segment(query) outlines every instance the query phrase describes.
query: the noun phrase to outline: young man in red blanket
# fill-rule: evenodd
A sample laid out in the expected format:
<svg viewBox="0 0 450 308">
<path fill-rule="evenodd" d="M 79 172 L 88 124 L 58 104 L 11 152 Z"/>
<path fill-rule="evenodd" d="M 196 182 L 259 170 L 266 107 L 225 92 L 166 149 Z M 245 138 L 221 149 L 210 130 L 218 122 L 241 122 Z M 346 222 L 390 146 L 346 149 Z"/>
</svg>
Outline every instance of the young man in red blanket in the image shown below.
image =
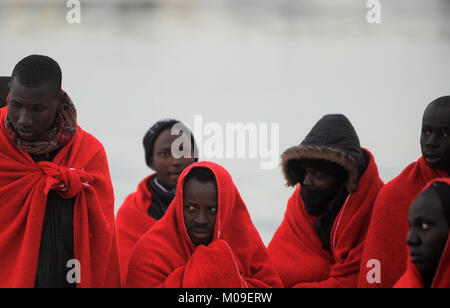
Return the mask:
<svg viewBox="0 0 450 308">
<path fill-rule="evenodd" d="M 123 280 L 126 280 L 129 258 L 133 248 L 142 235 L 146 233 L 154 224 L 164 216 L 169 206 L 175 197 L 177 182 L 180 175 L 185 168 L 196 161 L 195 155 L 196 147 L 194 138 L 186 126 L 175 120 L 169 119 L 159 121 L 150 128 L 146 134 L 143 141 L 145 152 L 146 163 L 155 173 L 145 178 L 139 185 L 136 192 L 129 195 L 124 202 L 119 211 L 116 218 L 119 246 L 119 251 Z M 172 145 L 177 144 L 177 139 L 185 137 L 183 136 L 191 136 L 190 140 L 192 152 L 187 149 L 179 149 L 188 151 L 186 157 L 177 157 L 172 151 Z M 173 127 L 183 129 L 183 131 L 172 133 Z M 184 144 L 189 144 L 189 140 Z"/>
<path fill-rule="evenodd" d="M 53 60 L 44 56 L 30 56 L 19 62 L 13 71 L 8 102 L 8 106 L 0 109 L 0 287 L 50 288 L 97 287 L 120 287 L 120 272 L 114 218 L 114 195 L 105 151 L 101 143 L 77 125 L 77 116 L 75 107 L 68 95 L 61 88 L 62 73 L 59 65 Z"/>
<path fill-rule="evenodd" d="M 383 184 L 379 176 L 378 169 L 373 156 L 369 151 L 361 148 L 358 136 L 349 120 L 344 115 L 327 115 L 319 121 L 301 145 L 288 149 L 282 156 L 282 166 L 288 185 L 297 187 L 288 204 L 284 220 L 274 236 L 269 246 L 269 252 L 285 286 L 289 288 L 356 288 L 361 256 L 371 212 L 377 195 Z"/>
<path fill-rule="evenodd" d="M 434 181 L 428 185 L 410 207 L 408 219 L 410 230 L 407 240 L 409 248 L 409 253 L 407 270 L 400 280 L 395 286 L 397 288 L 450 288 L 450 240 L 449 236 L 450 218 L 450 179 L 440 179 Z"/>
<path fill-rule="evenodd" d="M 374 209 L 363 254 L 358 287 L 367 288 L 392 288 L 406 269 L 407 250 L 404 244 L 409 230 L 407 222 L 409 207 L 417 196 L 428 183 L 434 179 L 450 177 L 450 96 L 438 98 L 426 108 L 423 118 L 421 140 L 422 157 L 416 162 L 408 166 L 400 175 L 385 186 L 378 196 Z"/>
<path fill-rule="evenodd" d="M 128 288 L 215 288 L 282 287 L 282 283 L 273 266 L 266 249 L 252 221 L 244 203 L 228 172 L 223 168 L 213 163 L 201 162 L 192 165 L 185 170 L 179 180 L 176 196 L 166 215 L 147 233 L 137 243 L 130 260 L 127 282 Z"/>
</svg>

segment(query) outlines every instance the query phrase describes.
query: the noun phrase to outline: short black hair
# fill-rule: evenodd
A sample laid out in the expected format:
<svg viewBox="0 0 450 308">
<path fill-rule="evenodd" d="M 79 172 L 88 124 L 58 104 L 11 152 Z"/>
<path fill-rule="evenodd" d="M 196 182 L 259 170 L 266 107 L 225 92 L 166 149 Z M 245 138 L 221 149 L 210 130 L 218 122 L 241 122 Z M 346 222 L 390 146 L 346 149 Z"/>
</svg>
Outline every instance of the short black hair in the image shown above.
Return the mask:
<svg viewBox="0 0 450 308">
<path fill-rule="evenodd" d="M 31 55 L 21 60 L 15 67 L 10 80 L 17 80 L 22 85 L 28 88 L 35 88 L 41 86 L 46 83 L 50 85 L 58 94 L 61 90 L 62 84 L 62 72 L 58 63 L 50 57 L 38 55 Z"/>
<path fill-rule="evenodd" d="M 443 96 L 435 100 L 431 103 L 430 102 L 430 106 L 441 106 L 450 107 L 450 96 Z"/>
<path fill-rule="evenodd" d="M 194 167 L 189 173 L 186 177 L 184 183 L 187 183 L 189 180 L 194 179 L 202 183 L 213 183 L 217 184 L 216 178 L 214 174 L 210 169 L 203 167 Z"/>
</svg>

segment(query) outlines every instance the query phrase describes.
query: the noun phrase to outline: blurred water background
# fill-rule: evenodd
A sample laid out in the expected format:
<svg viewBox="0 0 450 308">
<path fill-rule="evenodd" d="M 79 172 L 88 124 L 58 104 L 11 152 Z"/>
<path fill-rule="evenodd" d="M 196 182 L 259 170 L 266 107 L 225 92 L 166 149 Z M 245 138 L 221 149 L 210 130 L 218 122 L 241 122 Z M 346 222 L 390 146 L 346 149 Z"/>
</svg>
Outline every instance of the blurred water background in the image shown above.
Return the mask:
<svg viewBox="0 0 450 308">
<path fill-rule="evenodd" d="M 371 150 L 375 156 L 383 179 L 387 182 L 420 156 L 419 139 L 422 113 L 427 104 L 438 97 L 450 94 L 450 0 L 382 0 L 382 23 L 377 26 L 366 22 L 366 0 L 150 0 L 135 1 L 81 0 L 81 24 L 69 24 L 66 20 L 67 9 L 65 0 L 0 0 L 0 75 L 10 75 L 15 64 L 29 54 L 45 54 L 57 60 L 63 68 L 64 88 L 73 98 L 79 113 L 79 123 L 103 142 L 108 154 L 118 209 L 125 198 L 150 171 L 145 165 L 142 139 L 147 129 L 159 119 L 172 117 L 193 125 L 195 115 L 201 115 L 205 123 L 216 122 L 225 127 L 225 123 L 280 123 L 280 154 L 289 147 L 300 143 L 315 123 L 326 113 L 345 113 L 354 124 L 363 146 Z M 214 159 L 230 171 L 264 240 L 267 244 L 283 218 L 287 201 L 293 190 L 286 187 L 280 168 L 272 170 L 260 170 L 260 159 Z"/>
</svg>

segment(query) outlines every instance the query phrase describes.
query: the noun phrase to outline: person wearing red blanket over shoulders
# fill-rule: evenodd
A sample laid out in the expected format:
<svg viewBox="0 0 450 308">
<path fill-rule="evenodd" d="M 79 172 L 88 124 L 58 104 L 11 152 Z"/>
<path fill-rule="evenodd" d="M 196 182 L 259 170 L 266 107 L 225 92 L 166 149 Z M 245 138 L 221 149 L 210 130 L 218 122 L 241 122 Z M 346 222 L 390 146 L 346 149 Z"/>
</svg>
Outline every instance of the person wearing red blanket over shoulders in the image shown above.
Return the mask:
<svg viewBox="0 0 450 308">
<path fill-rule="evenodd" d="M 33 55 L 22 60 L 14 67 L 7 107 L 0 109 L 0 288 L 55 288 L 120 287 L 120 272 L 114 218 L 114 195 L 105 151 L 100 142 L 77 125 L 76 109 L 68 95 L 61 90 L 62 73 L 58 64 L 49 57 Z"/>
<path fill-rule="evenodd" d="M 407 270 L 400 280 L 396 283 L 395 288 L 450 288 L 450 240 L 449 236 L 450 220 L 450 179 L 440 179 L 434 181 L 428 185 L 410 207 L 408 219 L 410 227 L 410 231 L 407 239 L 407 243 L 409 247 L 409 254 Z"/>
<path fill-rule="evenodd" d="M 424 187 L 435 178 L 449 178 L 450 166 L 450 96 L 440 98 L 429 104 L 425 111 L 423 118 L 421 140 L 422 157 L 416 162 L 408 166 L 401 174 L 386 185 L 379 194 L 374 209 L 362 258 L 358 288 L 392 288 L 406 269 L 407 251 L 404 241 L 409 231 L 407 220 L 408 212 L 411 204 Z M 379 267 L 371 265 L 373 260 L 377 261 Z"/>
<path fill-rule="evenodd" d="M 282 287 L 281 281 L 275 270 L 265 247 L 252 221 L 244 203 L 228 172 L 221 166 L 208 162 L 194 163 L 184 171 L 179 180 L 176 196 L 166 215 L 147 233 L 137 243 L 131 256 L 126 287 L 131 288 L 250 288 Z"/>
<path fill-rule="evenodd" d="M 172 134 L 172 129 L 176 125 L 183 129 L 183 133 L 187 135 L 192 135 L 185 125 L 176 120 L 171 119 L 167 119 L 156 122 L 147 132 L 143 141 L 146 162 L 147 166 L 156 172 L 156 173 L 145 178 L 139 185 L 136 191 L 128 196 L 119 210 L 116 219 L 119 247 L 119 252 L 123 281 L 125 281 L 128 268 L 129 258 L 134 247 L 138 240 L 159 220 L 164 216 L 169 206 L 175 197 L 177 183 L 179 176 L 186 167 L 198 160 L 195 157 L 196 146 L 193 135 L 190 139 L 192 151 L 191 156 L 187 157 L 176 158 L 172 151 L 172 146 L 180 136 L 179 134 Z"/>
<path fill-rule="evenodd" d="M 276 232 L 268 248 L 269 252 L 285 286 L 289 288 L 352 288 L 357 286 L 357 282 L 361 255 L 370 216 L 376 197 L 383 184 L 374 158 L 369 151 L 361 148 L 358 136 L 349 120 L 344 115 L 327 115 L 318 122 L 301 145 L 288 149 L 282 156 L 283 170 L 289 186 L 298 186 L 288 203 L 284 220 Z"/>
</svg>

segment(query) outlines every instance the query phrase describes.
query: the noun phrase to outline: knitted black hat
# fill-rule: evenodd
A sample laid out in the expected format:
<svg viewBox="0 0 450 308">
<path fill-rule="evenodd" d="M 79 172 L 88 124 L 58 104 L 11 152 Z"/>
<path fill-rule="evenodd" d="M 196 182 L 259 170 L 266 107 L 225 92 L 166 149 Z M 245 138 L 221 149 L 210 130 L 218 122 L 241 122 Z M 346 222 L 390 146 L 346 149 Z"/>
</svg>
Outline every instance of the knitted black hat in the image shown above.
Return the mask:
<svg viewBox="0 0 450 308">
<path fill-rule="evenodd" d="M 156 140 L 159 136 L 164 130 L 173 128 L 177 124 L 181 124 L 181 122 L 177 120 L 173 119 L 166 119 L 159 121 L 152 126 L 147 132 L 143 140 L 143 144 L 145 152 L 145 157 L 147 165 L 150 166 L 153 160 L 154 150 L 154 144 Z M 194 153 L 197 153 L 197 148 L 193 134 L 191 134 L 192 146 L 194 150 Z M 195 154 L 196 161 L 198 160 Z M 187 129 L 187 127 L 183 126 L 184 127 Z"/>
</svg>

